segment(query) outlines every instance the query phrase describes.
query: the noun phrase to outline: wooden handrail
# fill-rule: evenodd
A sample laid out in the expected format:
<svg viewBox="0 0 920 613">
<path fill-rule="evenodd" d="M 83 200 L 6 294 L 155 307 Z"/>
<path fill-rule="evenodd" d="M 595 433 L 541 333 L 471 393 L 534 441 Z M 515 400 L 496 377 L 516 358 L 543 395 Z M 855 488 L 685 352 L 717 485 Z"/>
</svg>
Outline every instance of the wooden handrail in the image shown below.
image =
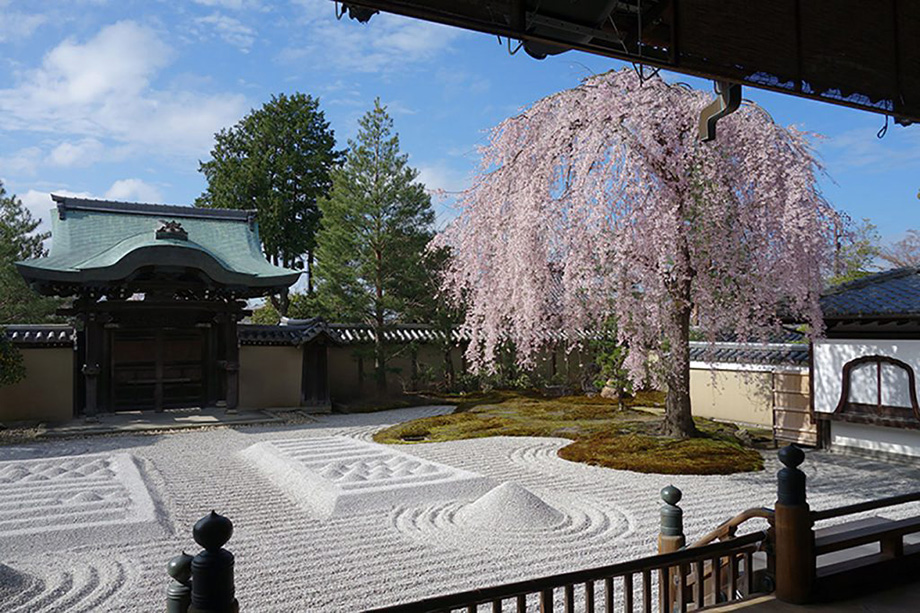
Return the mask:
<svg viewBox="0 0 920 613">
<path fill-rule="evenodd" d="M 734 537 L 735 532 L 739 526 L 750 519 L 759 518 L 768 520 L 772 525 L 774 517 L 774 510 L 764 507 L 758 508 L 750 508 L 725 521 L 716 528 L 689 546 L 688 548 L 696 548 L 710 543 L 717 539 L 722 540 L 727 536 Z"/>
<path fill-rule="evenodd" d="M 548 591 L 568 585 L 578 584 L 610 578 L 654 571 L 744 552 L 767 538 L 767 531 L 757 531 L 728 541 L 718 542 L 694 548 L 686 548 L 676 552 L 646 557 L 592 569 L 571 572 L 435 597 L 404 604 L 366 610 L 365 613 L 428 613 L 434 611 L 447 611 L 489 602 Z"/>
<path fill-rule="evenodd" d="M 913 517 L 884 523 L 817 537 L 815 543 L 815 556 L 851 548 L 870 543 L 897 538 L 899 539 L 905 535 L 920 532 L 920 517 Z"/>
<path fill-rule="evenodd" d="M 818 511 L 812 511 L 811 516 L 813 521 L 819 521 L 887 507 L 910 502 L 920 501 L 920 491 L 874 500 Z"/>
</svg>

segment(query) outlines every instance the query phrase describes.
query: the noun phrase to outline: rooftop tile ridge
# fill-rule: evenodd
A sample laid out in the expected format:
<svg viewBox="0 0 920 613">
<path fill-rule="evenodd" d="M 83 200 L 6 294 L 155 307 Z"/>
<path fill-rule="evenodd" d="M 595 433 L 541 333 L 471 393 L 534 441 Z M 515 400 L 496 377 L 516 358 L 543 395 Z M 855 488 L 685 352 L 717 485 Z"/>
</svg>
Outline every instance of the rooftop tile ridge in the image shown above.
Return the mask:
<svg viewBox="0 0 920 613">
<path fill-rule="evenodd" d="M 832 287 L 822 292 L 822 297 L 827 297 L 837 295 L 842 293 L 875 285 L 894 279 L 905 277 L 920 273 L 920 267 L 916 266 L 910 266 L 883 271 L 876 273 Z"/>
<path fill-rule="evenodd" d="M 249 210 L 197 207 L 190 205 L 184 205 L 138 202 L 131 202 L 66 196 L 51 194 L 52 200 L 57 203 L 58 209 L 69 210 L 86 210 L 102 212 L 129 213 L 205 219 L 220 218 L 224 219 L 247 220 L 256 214 L 256 210 Z"/>
</svg>

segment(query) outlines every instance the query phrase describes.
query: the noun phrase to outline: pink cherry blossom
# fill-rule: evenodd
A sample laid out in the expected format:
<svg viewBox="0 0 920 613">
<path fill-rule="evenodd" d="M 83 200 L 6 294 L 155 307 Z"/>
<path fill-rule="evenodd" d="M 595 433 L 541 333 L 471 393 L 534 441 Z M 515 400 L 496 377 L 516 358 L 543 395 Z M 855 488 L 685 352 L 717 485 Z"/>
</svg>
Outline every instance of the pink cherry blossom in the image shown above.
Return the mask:
<svg viewBox="0 0 920 613">
<path fill-rule="evenodd" d="M 781 312 L 808 323 L 813 334 L 821 334 L 822 323 L 818 300 L 822 271 L 831 257 L 836 213 L 824 200 L 815 182 L 820 169 L 805 133 L 777 125 L 763 109 L 749 102 L 719 123 L 716 141 L 699 142 L 696 122 L 711 96 L 680 84 L 672 85 L 657 77 L 643 81 L 630 69 L 592 77 L 576 88 L 547 97 L 495 127 L 481 153 L 481 167 L 473 185 L 458 198 L 459 216 L 435 241 L 450 247 L 454 256 L 442 283 L 447 296 L 467 306 L 465 326 L 472 339 L 467 356 L 474 368 L 490 368 L 502 343 L 511 340 L 523 365 L 531 364 L 551 334 L 564 329 L 572 339 L 612 314 L 617 319 L 619 340 L 629 348 L 626 366 L 635 381 L 644 376 L 650 356 L 657 356 L 668 395 L 665 434 L 692 435 L 689 394 L 689 326 L 694 316 L 704 337 L 713 342 L 718 333 L 733 332 L 740 338 L 764 338 L 777 329 Z"/>
</svg>

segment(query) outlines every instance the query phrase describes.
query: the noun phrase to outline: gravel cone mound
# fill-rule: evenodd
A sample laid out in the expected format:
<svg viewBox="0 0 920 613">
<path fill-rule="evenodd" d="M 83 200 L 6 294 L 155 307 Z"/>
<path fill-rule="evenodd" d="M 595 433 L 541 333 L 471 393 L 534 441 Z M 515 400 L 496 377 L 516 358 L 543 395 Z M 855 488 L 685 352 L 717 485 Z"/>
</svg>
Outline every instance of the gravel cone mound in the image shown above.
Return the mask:
<svg viewBox="0 0 920 613">
<path fill-rule="evenodd" d="M 566 520 L 565 514 L 552 507 L 530 491 L 513 482 L 504 482 L 456 513 L 458 523 L 467 528 L 484 528 L 506 530 L 541 528 L 551 528 Z"/>
</svg>

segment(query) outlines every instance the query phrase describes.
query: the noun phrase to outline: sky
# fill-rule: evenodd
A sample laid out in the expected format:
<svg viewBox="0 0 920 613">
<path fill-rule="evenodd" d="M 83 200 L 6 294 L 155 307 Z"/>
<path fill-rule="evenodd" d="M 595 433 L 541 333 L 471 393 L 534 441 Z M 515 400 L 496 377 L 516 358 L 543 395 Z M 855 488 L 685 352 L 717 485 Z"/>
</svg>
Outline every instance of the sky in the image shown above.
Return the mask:
<svg viewBox="0 0 920 613">
<path fill-rule="evenodd" d="M 573 51 L 538 62 L 521 52 L 511 56 L 507 44 L 496 37 L 384 14 L 375 16 L 367 25 L 337 17 L 331 0 L 30 0 L 0 0 L 0 181 L 48 225 L 52 193 L 131 201 L 189 204 L 206 188 L 198 163 L 207 159 L 216 131 L 230 127 L 275 94 L 301 92 L 317 97 L 342 149 L 357 131 L 357 121 L 379 96 L 393 118 L 403 149 L 429 189 L 456 193 L 468 185 L 489 128 L 546 95 L 578 85 L 587 76 L 626 66 L 609 59 Z M 907 229 L 920 229 L 920 125 L 905 128 L 891 123 L 883 139 L 876 138 L 886 119 L 880 115 L 747 88 L 743 95 L 767 109 L 777 122 L 820 134 L 814 144 L 827 173 L 820 184 L 829 202 L 855 219 L 870 218 L 886 242 L 900 239 Z M 434 199 L 441 226 L 454 215 L 451 199 Z M 707 81 L 671 74 L 665 77 L 711 91 Z"/>
</svg>

